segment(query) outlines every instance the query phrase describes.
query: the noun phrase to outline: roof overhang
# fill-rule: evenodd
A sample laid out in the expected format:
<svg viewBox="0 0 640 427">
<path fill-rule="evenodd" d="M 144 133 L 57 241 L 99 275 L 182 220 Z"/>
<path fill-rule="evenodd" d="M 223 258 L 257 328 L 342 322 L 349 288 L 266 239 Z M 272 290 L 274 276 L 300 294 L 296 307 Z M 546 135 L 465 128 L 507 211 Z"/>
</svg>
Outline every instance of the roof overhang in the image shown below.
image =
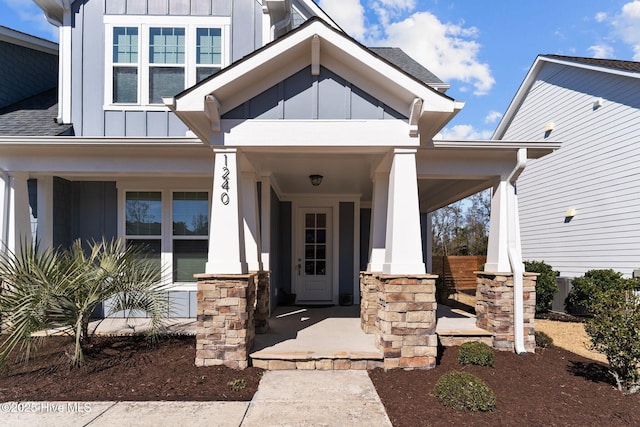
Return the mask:
<svg viewBox="0 0 640 427">
<path fill-rule="evenodd" d="M 56 43 L 11 29 L 6 27 L 0 26 L 0 41 L 6 42 L 12 44 L 43 52 L 54 55 L 59 55 L 59 45 Z"/>
<path fill-rule="evenodd" d="M 318 18 L 309 21 L 302 26 L 223 70 L 207 80 L 173 97 L 164 99 L 165 103 L 203 142 L 211 144 L 215 133 L 221 132 L 221 116 L 306 67 L 311 66 L 312 74 L 319 72 L 320 66 L 327 68 L 410 119 L 405 134 L 420 135 L 420 140 L 429 141 L 465 105 L 441 93 L 389 63 L 383 60 L 353 39 Z"/>
<path fill-rule="evenodd" d="M 494 185 L 501 179 L 510 175 L 518 163 L 518 152 L 522 149 L 526 150 L 527 159 L 536 159 L 548 154 L 560 148 L 560 143 L 552 142 L 499 141 L 493 140 L 481 141 L 434 140 L 432 148 L 420 148 L 417 153 L 417 169 L 419 184 L 419 192 L 420 206 L 422 212 L 432 212 L 451 203 L 467 197 Z"/>
<path fill-rule="evenodd" d="M 49 22 L 55 26 L 59 26 L 63 25 L 64 21 L 64 16 L 65 12 L 70 10 L 71 6 L 75 0 L 33 0 L 44 12 L 46 17 Z"/>
</svg>

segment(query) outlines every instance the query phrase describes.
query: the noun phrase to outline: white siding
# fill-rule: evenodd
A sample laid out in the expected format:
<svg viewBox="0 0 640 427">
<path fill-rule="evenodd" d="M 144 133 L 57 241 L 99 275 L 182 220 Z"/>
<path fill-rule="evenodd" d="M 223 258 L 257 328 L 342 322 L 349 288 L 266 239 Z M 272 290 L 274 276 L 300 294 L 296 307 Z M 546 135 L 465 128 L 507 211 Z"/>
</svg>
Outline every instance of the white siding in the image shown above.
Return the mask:
<svg viewBox="0 0 640 427">
<path fill-rule="evenodd" d="M 640 132 L 640 80 L 636 79 L 546 62 L 504 135 L 505 140 L 545 140 L 545 124 L 552 121 L 556 126 L 547 139 L 564 143 L 560 150 L 539 160 L 531 161 L 518 181 L 523 254 L 524 260 L 543 260 L 550 264 L 564 276 L 575 277 L 592 268 L 611 268 L 630 277 L 633 268 L 640 268 Z M 565 213 L 568 208 L 575 208 L 578 214 L 569 222 L 565 222 Z M 598 98 L 603 98 L 603 106 L 594 110 L 593 101 Z"/>
</svg>

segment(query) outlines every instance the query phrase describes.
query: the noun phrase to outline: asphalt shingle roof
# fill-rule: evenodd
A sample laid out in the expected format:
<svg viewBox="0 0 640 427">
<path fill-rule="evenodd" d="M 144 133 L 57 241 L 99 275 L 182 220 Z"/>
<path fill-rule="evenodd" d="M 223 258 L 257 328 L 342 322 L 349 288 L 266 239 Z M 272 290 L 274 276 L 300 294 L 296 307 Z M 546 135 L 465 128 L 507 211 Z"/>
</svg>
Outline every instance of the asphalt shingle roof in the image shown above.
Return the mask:
<svg viewBox="0 0 640 427">
<path fill-rule="evenodd" d="M 392 64 L 426 84 L 442 84 L 445 83 L 434 74 L 405 53 L 402 49 L 395 47 L 368 47 L 368 49 Z"/>
<path fill-rule="evenodd" d="M 549 54 L 547 55 L 542 55 L 545 57 L 580 63 L 621 70 L 635 72 L 640 72 L 640 62 L 627 61 L 623 60 L 605 59 L 566 56 L 560 55 Z"/>
<path fill-rule="evenodd" d="M 59 125 L 53 120 L 58 116 L 57 92 L 57 88 L 54 88 L 0 109 L 0 136 L 70 136 L 74 134 L 72 125 Z"/>
</svg>

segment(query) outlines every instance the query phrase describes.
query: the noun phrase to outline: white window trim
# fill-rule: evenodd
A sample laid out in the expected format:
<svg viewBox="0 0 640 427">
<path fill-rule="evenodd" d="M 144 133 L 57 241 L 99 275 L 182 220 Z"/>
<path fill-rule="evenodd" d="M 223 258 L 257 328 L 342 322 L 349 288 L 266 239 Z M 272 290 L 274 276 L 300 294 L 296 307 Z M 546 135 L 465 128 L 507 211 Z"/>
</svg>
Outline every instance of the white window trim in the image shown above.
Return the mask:
<svg viewBox="0 0 640 427">
<path fill-rule="evenodd" d="M 231 59 L 231 17 L 198 17 L 111 15 L 105 15 L 103 19 L 105 31 L 105 77 L 103 110 L 164 111 L 168 108 L 162 104 L 149 104 L 149 31 L 150 27 L 172 27 L 185 28 L 185 89 L 196 84 L 196 28 L 220 28 L 222 39 L 222 68 L 229 66 Z M 138 103 L 113 103 L 113 27 L 138 27 Z"/>
<path fill-rule="evenodd" d="M 171 286 L 169 291 L 188 291 L 197 290 L 197 282 L 173 282 L 173 239 L 184 240 L 208 240 L 210 236 L 173 236 L 173 229 L 172 201 L 174 192 L 206 192 L 208 196 L 208 217 L 210 222 L 211 202 L 211 187 L 204 185 L 194 185 L 182 183 L 172 184 L 160 181 L 158 185 L 143 185 L 130 181 L 118 181 L 117 185 L 118 193 L 118 213 L 117 222 L 118 236 L 124 239 L 130 238 L 148 239 L 159 238 L 161 242 L 161 263 L 164 268 L 163 283 Z M 126 236 L 126 192 L 160 192 L 162 204 L 161 211 L 161 236 Z"/>
</svg>

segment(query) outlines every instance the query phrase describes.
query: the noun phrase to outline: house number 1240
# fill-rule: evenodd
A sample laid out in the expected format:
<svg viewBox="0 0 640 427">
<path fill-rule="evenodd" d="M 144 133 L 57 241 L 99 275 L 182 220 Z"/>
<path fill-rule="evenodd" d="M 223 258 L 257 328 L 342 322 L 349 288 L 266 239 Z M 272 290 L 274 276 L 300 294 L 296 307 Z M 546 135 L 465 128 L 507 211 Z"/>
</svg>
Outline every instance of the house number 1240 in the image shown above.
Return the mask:
<svg viewBox="0 0 640 427">
<path fill-rule="evenodd" d="M 225 153 L 224 158 L 225 162 L 225 166 L 222 168 L 223 172 L 222 178 L 223 180 L 221 187 L 225 190 L 221 195 L 221 200 L 224 205 L 228 205 L 230 201 L 229 193 L 225 192 L 230 190 L 229 182 L 229 178 L 230 172 L 227 166 L 227 156 Z"/>
</svg>

